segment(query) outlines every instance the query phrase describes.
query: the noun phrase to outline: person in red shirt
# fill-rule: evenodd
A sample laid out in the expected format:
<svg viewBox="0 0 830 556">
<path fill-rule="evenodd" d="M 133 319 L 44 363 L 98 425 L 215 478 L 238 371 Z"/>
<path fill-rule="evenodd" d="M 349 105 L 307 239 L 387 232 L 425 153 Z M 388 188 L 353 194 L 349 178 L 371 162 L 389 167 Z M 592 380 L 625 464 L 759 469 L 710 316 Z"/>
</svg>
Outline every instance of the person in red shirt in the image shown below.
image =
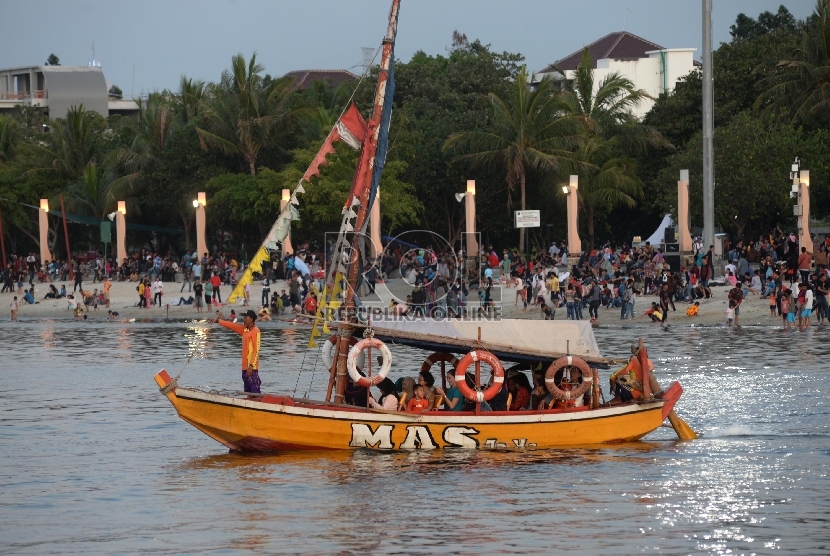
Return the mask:
<svg viewBox="0 0 830 556">
<path fill-rule="evenodd" d="M 801 276 L 801 281 L 805 283 L 809 281 L 810 268 L 812 261 L 812 253 L 808 252 L 806 247 L 801 247 L 801 253 L 798 258 L 798 262 L 797 267 Z"/>
<path fill-rule="evenodd" d="M 312 315 L 316 314 L 318 303 L 316 296 L 312 291 L 307 296 L 304 303 L 304 309 L 306 314 Z"/>
<path fill-rule="evenodd" d="M 519 372 L 515 375 L 510 377 L 507 384 L 508 390 L 512 395 L 512 400 L 508 410 L 512 411 L 526 410 L 530 401 L 531 391 L 530 385 L 527 376 L 523 373 Z"/>
<path fill-rule="evenodd" d="M 217 318 L 216 322 L 222 326 L 242 335 L 242 377 L 245 392 L 254 393 L 260 393 L 261 380 L 258 374 L 259 358 L 261 339 L 261 333 L 254 323 L 258 315 L 252 310 L 248 310 L 243 316 L 243 324 L 238 324 L 230 321 Z"/>
<path fill-rule="evenodd" d="M 214 303 L 217 303 L 217 298 L 220 305 L 222 303 L 221 294 L 219 289 L 222 282 L 220 277 L 219 277 L 218 273 L 214 272 L 212 277 L 210 278 L 210 282 L 213 288 L 213 293 L 212 298 Z"/>
<path fill-rule="evenodd" d="M 419 385 L 414 388 L 414 397 L 407 402 L 406 410 L 409 412 L 417 412 L 419 413 L 429 409 L 429 402 L 425 397 L 426 389 L 421 385 Z"/>
</svg>

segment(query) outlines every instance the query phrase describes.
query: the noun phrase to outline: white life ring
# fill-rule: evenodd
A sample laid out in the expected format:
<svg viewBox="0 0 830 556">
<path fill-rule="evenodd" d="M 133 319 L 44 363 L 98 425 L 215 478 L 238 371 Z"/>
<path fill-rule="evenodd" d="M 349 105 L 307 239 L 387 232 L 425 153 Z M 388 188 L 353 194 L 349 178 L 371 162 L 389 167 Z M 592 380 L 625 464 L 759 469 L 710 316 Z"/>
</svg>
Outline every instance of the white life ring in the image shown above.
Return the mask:
<svg viewBox="0 0 830 556">
<path fill-rule="evenodd" d="M 337 344 L 339 337 L 335 334 L 328 338 L 324 343 L 322 349 L 322 359 L 326 369 L 331 369 L 337 352 Z M 357 362 L 357 366 L 362 369 L 365 363 L 365 357 L 362 353 Z M 353 346 L 357 344 L 358 340 L 353 336 L 350 341 L 350 345 Z"/>
<path fill-rule="evenodd" d="M 386 378 L 391 368 L 391 353 L 387 346 L 380 340 L 375 338 L 364 338 L 351 348 L 347 360 L 347 369 L 350 377 L 355 385 L 363 387 L 376 386 Z M 363 350 L 370 347 L 380 350 L 383 359 L 383 363 L 378 374 L 368 377 L 361 376 L 358 371 L 357 366 L 357 360 L 363 354 Z"/>
</svg>

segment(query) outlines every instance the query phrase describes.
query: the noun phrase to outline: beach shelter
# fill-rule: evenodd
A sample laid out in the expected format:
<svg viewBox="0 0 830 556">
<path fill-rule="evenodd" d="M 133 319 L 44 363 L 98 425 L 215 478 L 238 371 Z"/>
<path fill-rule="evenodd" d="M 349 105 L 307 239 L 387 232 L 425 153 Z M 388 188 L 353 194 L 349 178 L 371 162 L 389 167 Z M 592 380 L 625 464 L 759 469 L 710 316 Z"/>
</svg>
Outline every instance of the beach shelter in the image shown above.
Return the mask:
<svg viewBox="0 0 830 556">
<path fill-rule="evenodd" d="M 656 231 L 652 235 L 645 240 L 653 246 L 665 243 L 664 242 L 665 234 L 665 230 L 670 227 L 674 227 L 675 223 L 672 218 L 668 213 L 663 219 Z"/>
</svg>

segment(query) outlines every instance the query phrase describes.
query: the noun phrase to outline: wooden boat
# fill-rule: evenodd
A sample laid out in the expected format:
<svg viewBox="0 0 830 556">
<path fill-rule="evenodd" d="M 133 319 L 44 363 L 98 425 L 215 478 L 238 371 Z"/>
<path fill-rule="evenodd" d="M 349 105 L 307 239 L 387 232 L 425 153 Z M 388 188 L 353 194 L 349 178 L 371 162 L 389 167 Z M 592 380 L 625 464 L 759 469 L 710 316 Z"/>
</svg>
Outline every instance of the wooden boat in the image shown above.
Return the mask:
<svg viewBox="0 0 830 556">
<path fill-rule="evenodd" d="M 558 321 L 439 319 L 372 316 L 372 326 L 360 323 L 355 293 L 365 255 L 361 236 L 377 192 L 385 155 L 394 86 L 393 50 L 396 36 L 399 0 L 393 0 L 387 33 L 383 41 L 374 109 L 367 124 L 352 105 L 343 114 L 304 177 L 306 181 L 316 173 L 337 138 L 361 149 L 352 189 L 343 209 L 343 220 L 320 305 L 338 309 L 337 334 L 332 341 L 337 355 L 331 359 L 329 387 L 324 400 L 317 401 L 281 395 L 234 396 L 182 387 L 163 370 L 154 377 L 162 393 L 169 399 L 182 419 L 234 451 L 264 451 L 332 449 L 425 450 L 448 448 L 511 449 L 539 449 L 637 440 L 659 427 L 668 417 L 681 438 L 692 438 L 694 434 L 672 411 L 683 390 L 677 382 L 664 391 L 649 376 L 650 361 L 642 344 L 627 365 L 640 368 L 639 399 L 611 407 L 601 406 L 598 370 L 618 362 L 601 357 L 590 324 L 583 321 Z M 345 391 L 349 375 L 354 382 L 374 384 L 389 371 L 391 356 L 383 341 L 420 348 L 440 362 L 442 383 L 446 377 L 448 361 L 469 404 L 469 411 L 427 410 L 419 413 L 373 409 L 345 404 Z M 504 362 L 515 362 L 514 373 L 537 365 L 546 370 L 545 383 L 558 402 L 516 411 L 488 411 L 488 400 L 504 393 Z M 304 191 L 302 180 L 237 286 L 241 288 L 252 279 L 252 274 L 286 236 L 291 219 L 297 218 L 297 194 Z M 365 378 L 359 375 L 356 360 L 365 344 L 369 349 Z M 385 362 L 379 373 L 372 374 L 372 349 L 381 349 Z M 481 373 L 483 362 L 492 368 L 489 382 Z M 356 343 L 355 331 L 362 331 L 364 339 Z M 588 393 L 590 402 L 579 406 Z"/>
<path fill-rule="evenodd" d="M 175 408 L 182 419 L 233 451 L 265 451 L 372 448 L 380 450 L 437 449 L 457 447 L 487 449 L 540 449 L 638 440 L 659 427 L 669 417 L 682 392 L 681 386 L 675 382 L 658 398 L 650 395 L 634 403 L 603 407 L 598 404 L 538 410 L 506 411 L 428 411 L 420 413 L 378 410 L 350 405 L 268 394 L 255 398 L 226 395 L 178 386 L 164 370 L 156 375 L 156 382 Z M 515 362 L 525 367 L 540 361 L 548 362 L 564 354 L 559 349 L 562 345 L 574 346 L 571 357 L 584 360 L 591 366 L 606 366 L 616 361 L 600 357 L 590 324 L 584 321 L 545 321 L 507 320 L 494 322 L 419 320 L 401 319 L 372 325 L 375 337 L 398 344 L 424 348 L 426 354 L 437 348 L 441 354 L 464 353 L 485 349 L 502 360 Z M 637 355 L 647 369 L 647 352 L 642 347 Z M 598 385 L 594 380 L 595 395 L 598 402 Z M 423 333 L 436 327 L 438 333 Z"/>
</svg>

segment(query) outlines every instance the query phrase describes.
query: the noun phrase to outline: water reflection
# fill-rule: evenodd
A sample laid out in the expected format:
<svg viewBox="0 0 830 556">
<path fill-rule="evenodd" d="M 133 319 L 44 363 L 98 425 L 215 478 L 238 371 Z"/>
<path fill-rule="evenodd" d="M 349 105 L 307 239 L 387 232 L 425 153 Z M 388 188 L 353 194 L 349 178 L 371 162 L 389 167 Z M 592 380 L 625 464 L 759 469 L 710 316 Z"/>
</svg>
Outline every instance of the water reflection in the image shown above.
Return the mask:
<svg viewBox="0 0 830 556">
<path fill-rule="evenodd" d="M 315 452 L 254 456 L 234 455 L 178 419 L 154 386 L 151 376 L 162 366 L 175 373 L 193 356 L 182 377 L 184 385 L 238 391 L 239 336 L 199 320 L 187 323 L 151 324 L 45 322 L 15 326 L 1 323 L 0 454 L 5 464 L 1 469 L 0 535 L 8 552 L 112 553 L 157 552 L 388 552 L 392 553 L 589 551 L 598 555 L 656 551 L 671 553 L 763 553 L 776 549 L 796 553 L 823 553 L 830 539 L 827 529 L 830 494 L 826 471 L 830 445 L 826 381 L 827 333 L 814 331 L 797 337 L 765 330 L 672 329 L 668 332 L 644 331 L 661 383 L 680 380 L 686 390 L 677 411 L 705 437 L 692 443 L 675 443 L 672 430 L 660 429 L 640 443 L 527 452 Z M 263 380 L 268 390 L 323 395 L 327 375 L 316 352 L 306 350 L 307 330 L 264 325 Z M 597 337 L 604 354 L 626 353 L 633 337 L 626 330 L 601 330 Z M 424 356 L 414 349 L 394 346 L 395 372 L 415 375 Z"/>
</svg>

